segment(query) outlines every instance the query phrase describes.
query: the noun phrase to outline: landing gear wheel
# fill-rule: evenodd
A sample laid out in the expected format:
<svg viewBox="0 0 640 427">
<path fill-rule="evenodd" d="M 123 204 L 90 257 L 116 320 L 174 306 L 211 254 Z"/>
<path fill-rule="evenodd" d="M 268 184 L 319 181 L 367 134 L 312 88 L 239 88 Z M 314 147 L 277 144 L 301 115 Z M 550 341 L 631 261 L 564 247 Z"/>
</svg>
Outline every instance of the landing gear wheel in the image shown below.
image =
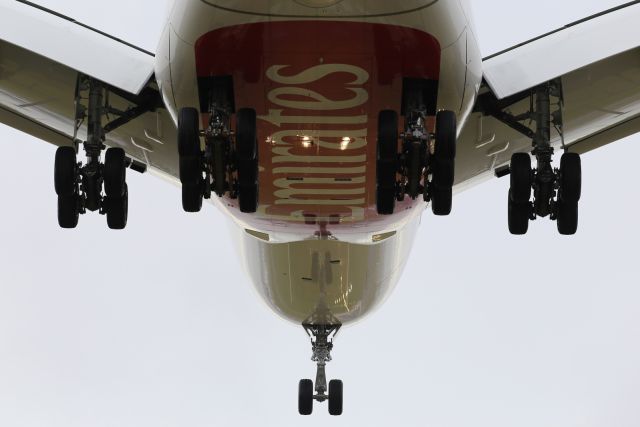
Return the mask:
<svg viewBox="0 0 640 427">
<path fill-rule="evenodd" d="M 200 185 L 190 185 L 182 184 L 182 205 L 185 212 L 193 213 L 201 211 L 203 199 L 202 191 Z"/>
<path fill-rule="evenodd" d="M 559 200 L 557 203 L 557 226 L 558 230 L 561 235 L 573 235 L 577 232 L 578 222 L 578 202 Z"/>
<path fill-rule="evenodd" d="M 566 202 L 579 202 L 581 195 L 581 182 L 582 178 L 581 165 L 581 160 L 579 154 L 575 153 L 564 153 L 561 158 L 560 177 L 559 199 Z"/>
<path fill-rule="evenodd" d="M 239 208 L 241 212 L 246 213 L 255 213 L 257 209 L 258 203 L 258 189 L 257 185 L 252 185 L 247 187 L 241 186 L 238 187 Z"/>
<path fill-rule="evenodd" d="M 510 186 L 511 192 L 511 197 L 514 202 L 521 204 L 529 202 L 531 196 L 532 182 L 532 173 L 531 158 L 528 153 L 513 153 L 511 160 Z"/>
<path fill-rule="evenodd" d="M 198 110 L 194 108 L 182 108 L 179 113 L 178 122 L 179 173 L 182 186 L 182 203 L 184 211 L 189 212 L 198 212 L 201 210 L 203 194 L 202 192 L 203 170 L 202 154 L 200 141 L 199 120 L 200 119 Z"/>
<path fill-rule="evenodd" d="M 528 201 L 525 203 L 518 203 L 513 200 L 511 191 L 510 189 L 508 199 L 508 224 L 510 233 L 514 235 L 522 235 L 527 234 L 530 217 L 530 205 Z"/>
<path fill-rule="evenodd" d="M 454 173 L 455 167 L 453 160 L 439 159 L 434 159 L 432 174 L 432 183 L 436 186 L 442 188 L 448 187 L 452 187 L 454 182 L 455 177 Z"/>
<path fill-rule="evenodd" d="M 202 161 L 200 155 L 185 155 L 180 157 L 179 161 L 180 173 L 180 179 L 183 185 L 190 185 L 192 186 L 200 184 L 203 180 L 202 175 Z"/>
<path fill-rule="evenodd" d="M 182 186 L 182 205 L 185 212 L 195 213 L 200 211 L 202 206 L 203 193 L 202 190 L 202 182 L 201 161 L 200 157 L 189 155 L 180 157 L 180 170 Z"/>
<path fill-rule="evenodd" d="M 420 193 L 420 184 L 423 174 L 423 167 L 425 154 L 423 152 L 423 146 L 421 142 L 415 140 L 410 142 L 408 153 L 407 184 L 407 188 L 406 190 L 409 197 L 415 200 Z"/>
<path fill-rule="evenodd" d="M 57 210 L 59 227 L 67 229 L 72 229 L 76 227 L 78 223 L 80 211 L 78 196 L 76 193 L 69 196 L 58 196 L 58 208 Z"/>
<path fill-rule="evenodd" d="M 110 148 L 106 151 L 104 167 L 104 186 L 107 196 L 114 197 L 120 197 L 125 193 L 126 179 L 126 158 L 125 151 L 121 148 Z"/>
<path fill-rule="evenodd" d="M 455 179 L 455 165 L 457 130 L 457 122 L 455 113 L 451 111 L 439 111 L 436 115 L 436 129 L 435 144 L 431 167 L 431 190 L 432 212 L 438 216 L 445 216 L 450 214 L 452 209 L 452 189 Z"/>
<path fill-rule="evenodd" d="M 451 161 L 455 159 L 456 153 L 457 127 L 457 122 L 455 112 L 443 110 L 438 112 L 436 115 L 436 139 L 434 155 L 439 160 L 447 160 Z"/>
<path fill-rule="evenodd" d="M 250 213 L 256 212 L 258 205 L 258 151 L 257 136 L 256 113 L 253 109 L 244 108 L 237 111 L 236 138 L 236 149 L 238 160 L 237 168 L 238 182 L 238 191 L 239 205 L 241 212 Z"/>
<path fill-rule="evenodd" d="M 433 185 L 431 197 L 431 201 L 432 211 L 434 215 L 439 216 L 445 216 L 450 214 L 452 209 L 452 187 L 448 187 L 440 188 Z"/>
<path fill-rule="evenodd" d="M 300 415 L 311 415 L 313 410 L 314 390 L 313 385 L 313 381 L 309 379 L 303 379 L 299 381 L 298 398 L 298 410 Z"/>
<path fill-rule="evenodd" d="M 76 153 L 75 147 L 60 147 L 56 150 L 54 172 L 54 183 L 56 194 L 59 196 L 71 197 L 76 191 L 77 172 Z"/>
<path fill-rule="evenodd" d="M 329 414 L 333 416 L 337 416 L 342 415 L 343 411 L 343 382 L 340 380 L 330 380 L 328 389 L 329 397 L 328 402 Z"/>
<path fill-rule="evenodd" d="M 213 162 L 213 189 L 218 197 L 222 197 L 226 192 L 228 188 L 227 182 L 228 154 L 228 142 L 225 138 L 217 137 L 212 140 Z"/>
<path fill-rule="evenodd" d="M 391 110 L 385 110 L 380 112 L 378 119 L 378 126 L 376 184 L 376 201 L 378 214 L 383 215 L 392 215 L 395 207 L 396 193 L 396 180 L 398 149 L 398 116 L 396 112 Z"/>
<path fill-rule="evenodd" d="M 107 220 L 108 228 L 116 230 L 121 230 L 126 227 L 128 214 L 128 188 L 126 182 L 124 185 L 124 191 L 122 195 L 118 196 L 111 196 L 107 195 L 105 199 Z"/>
<path fill-rule="evenodd" d="M 199 113 L 197 109 L 193 108 L 182 108 L 179 113 L 178 122 L 178 150 L 180 156 L 193 156 L 201 154 L 199 131 Z"/>
</svg>

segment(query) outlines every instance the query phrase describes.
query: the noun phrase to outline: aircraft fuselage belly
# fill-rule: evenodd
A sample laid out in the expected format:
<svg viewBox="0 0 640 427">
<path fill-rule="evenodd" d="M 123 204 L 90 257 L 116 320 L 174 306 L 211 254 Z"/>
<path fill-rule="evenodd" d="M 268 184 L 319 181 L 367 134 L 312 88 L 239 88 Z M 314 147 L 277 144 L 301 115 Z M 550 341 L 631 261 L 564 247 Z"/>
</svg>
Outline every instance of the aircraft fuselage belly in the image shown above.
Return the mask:
<svg viewBox="0 0 640 427">
<path fill-rule="evenodd" d="M 236 200 L 222 197 L 218 203 L 245 231 L 242 255 L 258 291 L 277 313 L 298 323 L 311 314 L 318 304 L 325 304 L 342 322 L 357 320 L 379 304 L 398 279 L 413 239 L 403 229 L 412 230 L 424 208 L 424 201 L 407 199 L 397 202 L 394 216 L 377 215 L 375 198 L 377 117 L 380 110 L 402 111 L 403 79 L 410 78 L 433 82 L 437 88 L 437 108 L 456 111 L 461 125 L 470 113 L 480 81 L 480 57 L 465 11 L 457 0 L 403 2 L 402 7 L 386 1 L 311 1 L 229 2 L 180 0 L 176 2 L 158 50 L 156 75 L 166 103 L 174 118 L 181 107 L 202 107 L 202 92 L 197 83 L 209 78 L 232 77 L 235 108 L 255 108 L 258 117 L 259 209 L 255 214 L 240 214 Z M 201 108 L 203 129 L 208 121 L 208 112 Z M 433 130 L 433 117 L 427 124 Z"/>
</svg>

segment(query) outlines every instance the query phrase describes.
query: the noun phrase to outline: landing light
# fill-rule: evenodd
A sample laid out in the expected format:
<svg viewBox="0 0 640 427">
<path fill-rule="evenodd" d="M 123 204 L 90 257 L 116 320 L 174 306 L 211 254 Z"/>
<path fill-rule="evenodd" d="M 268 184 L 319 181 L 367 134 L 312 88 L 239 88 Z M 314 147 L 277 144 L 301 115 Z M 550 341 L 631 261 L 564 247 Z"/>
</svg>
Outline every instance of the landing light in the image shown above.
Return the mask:
<svg viewBox="0 0 640 427">
<path fill-rule="evenodd" d="M 305 136 L 302 136 L 301 141 L 302 139 L 302 145 L 304 148 L 308 148 L 312 146 L 313 145 L 312 138 L 309 136 Z"/>
<path fill-rule="evenodd" d="M 346 150 L 351 142 L 351 138 L 349 137 L 343 137 L 340 145 L 341 149 L 342 150 Z"/>
</svg>

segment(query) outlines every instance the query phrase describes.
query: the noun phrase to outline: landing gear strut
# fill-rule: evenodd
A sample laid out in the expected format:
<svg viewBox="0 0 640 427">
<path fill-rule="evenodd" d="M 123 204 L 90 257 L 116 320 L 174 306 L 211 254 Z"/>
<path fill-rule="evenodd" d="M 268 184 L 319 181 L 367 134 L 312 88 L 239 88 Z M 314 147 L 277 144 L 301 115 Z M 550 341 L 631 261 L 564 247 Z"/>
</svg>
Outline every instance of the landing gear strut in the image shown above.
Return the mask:
<svg viewBox="0 0 640 427">
<path fill-rule="evenodd" d="M 335 318 L 335 323 L 329 324 L 321 324 L 303 323 L 304 329 L 311 338 L 313 355 L 311 360 L 317 363 L 317 367 L 315 385 L 315 395 L 314 392 L 314 382 L 310 379 L 303 379 L 299 381 L 298 404 L 298 410 L 301 415 L 310 415 L 313 410 L 313 404 L 314 400 L 320 402 L 328 401 L 329 411 L 330 415 L 337 416 L 342 414 L 343 410 L 343 384 L 341 380 L 331 380 L 327 387 L 327 381 L 325 369 L 326 363 L 332 360 L 330 352 L 333 348 L 333 339 L 340 329 L 342 325 Z"/>
<path fill-rule="evenodd" d="M 74 147 L 67 146 L 58 148 L 55 158 L 54 176 L 55 188 L 58 198 L 58 223 L 63 228 L 75 228 L 78 223 L 79 215 L 91 211 L 98 211 L 102 214 L 106 214 L 109 229 L 122 229 L 126 227 L 128 208 L 128 190 L 126 182 L 126 169 L 131 163 L 122 148 L 107 148 L 104 164 L 101 159 L 102 151 L 106 149 L 105 143 L 105 127 L 101 122 L 108 112 L 120 115 L 130 114 L 129 121 L 137 113 L 121 112 L 111 108 L 108 102 L 109 89 L 103 83 L 85 76 L 79 76 L 76 92 L 76 123 L 74 129 Z M 83 144 L 87 159 L 84 165 L 77 161 L 78 145 L 82 142 L 77 139 L 78 132 L 85 119 L 87 123 L 87 139 Z M 127 122 L 120 118 L 120 124 Z M 86 101 L 87 105 L 82 104 Z"/>
<path fill-rule="evenodd" d="M 187 212 L 200 212 L 203 198 L 209 199 L 214 192 L 219 198 L 227 195 L 233 199 L 238 199 L 240 212 L 255 213 L 258 205 L 258 152 L 256 118 L 255 110 L 247 108 L 239 109 L 236 113 L 236 130 L 232 133 L 230 125 L 233 112 L 231 96 L 233 90 L 222 85 L 211 94 L 211 104 L 209 108 L 209 122 L 205 131 L 200 132 L 200 114 L 196 108 L 182 108 L 179 113 L 178 134 L 178 145 L 180 164 L 180 178 L 182 185 L 182 199 L 183 209 Z M 204 137 L 204 151 L 201 146 L 200 136 Z"/>
<path fill-rule="evenodd" d="M 550 143 L 551 127 L 553 123 L 562 137 L 562 102 L 561 89 L 556 82 L 550 82 L 535 89 L 535 110 L 531 115 L 536 124 L 536 131 L 533 137 L 533 147 L 532 154 L 536 159 L 537 167 L 532 170 L 531 157 L 526 153 L 514 153 L 511 160 L 511 180 L 508 201 L 508 217 L 509 229 L 512 234 L 521 235 L 528 231 L 529 220 L 534 220 L 538 217 L 549 217 L 557 222 L 557 227 L 560 234 L 571 235 L 576 233 L 578 224 L 578 204 L 581 194 L 581 162 L 578 154 L 565 151 L 561 158 L 560 169 L 552 168 L 552 159 L 554 150 Z M 551 112 L 551 98 L 557 98 L 559 109 L 555 112 Z M 533 201 L 529 200 L 533 191 Z"/>
<path fill-rule="evenodd" d="M 426 112 L 421 109 L 407 109 L 406 118 L 406 131 L 398 136 L 398 116 L 395 111 L 387 110 L 380 112 L 378 122 L 377 163 L 377 210 L 380 215 L 393 215 L 396 200 L 402 201 L 406 194 L 414 200 L 421 195 L 426 202 L 431 202 L 434 215 L 447 215 L 451 212 L 456 148 L 456 136 L 457 128 L 455 112 L 449 111 L 439 111 L 436 115 L 436 130 L 434 135 L 426 130 Z M 398 142 L 399 138 L 402 144 L 402 151 L 398 154 Z"/>
</svg>

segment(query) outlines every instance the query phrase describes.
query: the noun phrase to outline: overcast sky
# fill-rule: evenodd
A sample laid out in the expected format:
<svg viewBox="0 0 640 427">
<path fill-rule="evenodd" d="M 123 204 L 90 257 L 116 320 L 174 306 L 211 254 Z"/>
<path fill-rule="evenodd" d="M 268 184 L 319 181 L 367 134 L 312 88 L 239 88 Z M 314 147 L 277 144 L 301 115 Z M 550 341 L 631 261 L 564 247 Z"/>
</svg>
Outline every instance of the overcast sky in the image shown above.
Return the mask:
<svg viewBox="0 0 640 427">
<path fill-rule="evenodd" d="M 579 233 L 572 237 L 560 237 L 550 220 L 534 222 L 527 237 L 511 237 L 507 231 L 506 202 L 508 179 L 494 180 L 456 196 L 452 216 L 438 219 L 425 211 L 417 242 L 397 290 L 378 312 L 340 334 L 327 375 L 345 380 L 345 415 L 330 420 L 325 405 L 317 405 L 313 417 L 297 416 L 297 381 L 315 375 L 308 342 L 301 328 L 282 321 L 262 305 L 240 267 L 230 237 L 228 221 L 209 205 L 198 215 L 187 215 L 181 211 L 179 190 L 150 175 L 129 174 L 130 205 L 128 229 L 111 233 L 101 215 L 82 216 L 77 231 L 60 230 L 56 220 L 56 199 L 52 183 L 54 147 L 0 125 L 0 189 L 0 427 L 165 426 L 295 426 L 300 425 L 478 427 L 637 427 L 640 423 L 640 296 L 637 252 L 639 238 L 636 175 L 640 137 L 626 139 L 583 157 L 584 180 Z M 474 2 L 478 30 L 485 55 L 622 2 L 601 0 L 575 2 L 478 0 Z M 149 49 L 155 49 L 165 3 L 157 0 L 90 2 L 77 0 L 48 0 L 47 5 Z"/>
</svg>

